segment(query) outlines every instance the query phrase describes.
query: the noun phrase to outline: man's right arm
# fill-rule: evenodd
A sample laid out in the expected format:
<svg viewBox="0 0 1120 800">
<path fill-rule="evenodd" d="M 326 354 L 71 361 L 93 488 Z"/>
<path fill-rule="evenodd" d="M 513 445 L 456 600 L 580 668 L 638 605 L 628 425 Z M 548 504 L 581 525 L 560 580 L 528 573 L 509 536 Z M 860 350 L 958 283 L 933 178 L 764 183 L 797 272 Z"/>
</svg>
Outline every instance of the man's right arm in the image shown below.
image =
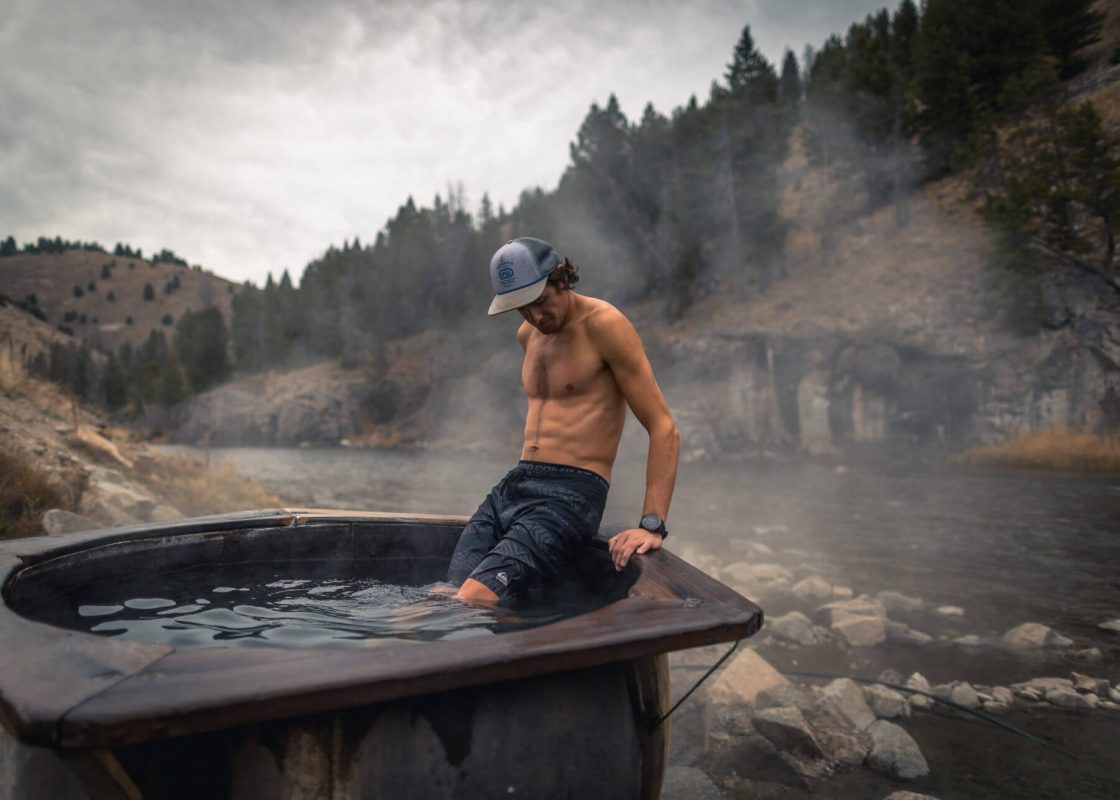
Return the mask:
<svg viewBox="0 0 1120 800">
<path fill-rule="evenodd" d="M 625 400 L 649 435 L 646 476 L 646 489 L 641 514 L 654 513 L 663 519 L 667 518 L 675 484 L 679 453 L 679 434 L 667 402 L 656 381 L 637 332 L 627 318 L 611 306 L 607 313 L 597 316 L 591 329 L 599 351 L 611 370 Z M 639 528 L 632 528 L 618 534 L 610 541 L 610 551 L 616 567 L 622 569 L 633 555 L 660 548 L 662 536 Z"/>
</svg>

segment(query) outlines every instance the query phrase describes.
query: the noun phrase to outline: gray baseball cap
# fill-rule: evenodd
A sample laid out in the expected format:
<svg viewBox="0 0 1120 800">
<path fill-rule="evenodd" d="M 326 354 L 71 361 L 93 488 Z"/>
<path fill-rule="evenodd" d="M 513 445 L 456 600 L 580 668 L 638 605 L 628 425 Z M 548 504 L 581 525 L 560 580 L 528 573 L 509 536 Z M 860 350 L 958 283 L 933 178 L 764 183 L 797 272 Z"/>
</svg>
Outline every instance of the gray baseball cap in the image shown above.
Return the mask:
<svg viewBox="0 0 1120 800">
<path fill-rule="evenodd" d="M 548 276 L 561 260 L 550 244 L 540 239 L 529 237 L 521 237 L 509 241 L 496 251 L 490 262 L 490 275 L 495 295 L 488 311 L 488 315 L 497 315 L 533 302 L 542 294 L 546 286 Z"/>
</svg>

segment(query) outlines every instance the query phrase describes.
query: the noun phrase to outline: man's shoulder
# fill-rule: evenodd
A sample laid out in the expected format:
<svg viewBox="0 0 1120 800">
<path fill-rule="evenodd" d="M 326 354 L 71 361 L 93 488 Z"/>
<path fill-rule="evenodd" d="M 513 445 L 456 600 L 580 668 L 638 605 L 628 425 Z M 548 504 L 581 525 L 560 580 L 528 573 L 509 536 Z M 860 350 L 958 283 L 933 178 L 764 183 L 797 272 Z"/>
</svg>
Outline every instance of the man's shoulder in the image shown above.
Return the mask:
<svg viewBox="0 0 1120 800">
<path fill-rule="evenodd" d="M 624 313 L 608 302 L 594 298 L 587 298 L 593 302 L 584 318 L 584 324 L 588 337 L 603 355 L 606 360 L 610 361 L 621 354 L 641 349 L 640 338 L 634 326 Z"/>
<path fill-rule="evenodd" d="M 583 296 L 582 300 L 586 302 L 583 323 L 593 332 L 607 332 L 611 329 L 620 326 L 632 327 L 631 323 L 619 309 L 607 301 L 598 298 Z"/>
</svg>

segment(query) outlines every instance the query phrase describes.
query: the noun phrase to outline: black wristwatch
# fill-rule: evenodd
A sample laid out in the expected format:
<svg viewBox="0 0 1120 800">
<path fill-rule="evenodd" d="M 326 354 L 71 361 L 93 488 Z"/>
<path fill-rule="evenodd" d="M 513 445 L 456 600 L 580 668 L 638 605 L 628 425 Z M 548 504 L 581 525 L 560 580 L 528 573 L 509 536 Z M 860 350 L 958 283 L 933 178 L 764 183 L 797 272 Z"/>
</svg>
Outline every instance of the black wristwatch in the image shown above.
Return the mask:
<svg viewBox="0 0 1120 800">
<path fill-rule="evenodd" d="M 660 534 L 663 539 L 669 535 L 664 522 L 656 513 L 649 513 L 642 516 L 639 527 L 647 531 Z"/>
</svg>

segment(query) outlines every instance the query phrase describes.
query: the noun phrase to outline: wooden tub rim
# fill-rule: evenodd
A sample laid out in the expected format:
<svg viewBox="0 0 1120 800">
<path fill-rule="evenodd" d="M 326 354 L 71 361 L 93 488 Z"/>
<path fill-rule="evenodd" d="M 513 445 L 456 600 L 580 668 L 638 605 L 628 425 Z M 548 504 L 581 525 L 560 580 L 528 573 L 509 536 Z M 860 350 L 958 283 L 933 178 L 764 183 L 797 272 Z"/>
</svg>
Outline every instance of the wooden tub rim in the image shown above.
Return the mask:
<svg viewBox="0 0 1120 800">
<path fill-rule="evenodd" d="M 211 532 L 217 534 L 360 523 L 462 527 L 468 518 L 461 516 L 285 508 L 192 518 L 175 521 L 0 542 L 0 583 L 5 601 L 0 606 L 0 721 L 19 741 L 62 748 L 107 748 L 332 711 L 438 692 L 647 657 L 670 651 L 747 638 L 762 626 L 762 612 L 755 604 L 663 549 L 631 561 L 638 573 L 629 596 L 598 609 L 536 628 L 462 640 L 384 645 L 373 649 L 285 648 L 205 648 L 176 650 L 166 645 L 116 639 L 35 622 L 14 612 L 7 604 L 8 586 L 19 571 L 49 560 L 116 543 Z"/>
</svg>

